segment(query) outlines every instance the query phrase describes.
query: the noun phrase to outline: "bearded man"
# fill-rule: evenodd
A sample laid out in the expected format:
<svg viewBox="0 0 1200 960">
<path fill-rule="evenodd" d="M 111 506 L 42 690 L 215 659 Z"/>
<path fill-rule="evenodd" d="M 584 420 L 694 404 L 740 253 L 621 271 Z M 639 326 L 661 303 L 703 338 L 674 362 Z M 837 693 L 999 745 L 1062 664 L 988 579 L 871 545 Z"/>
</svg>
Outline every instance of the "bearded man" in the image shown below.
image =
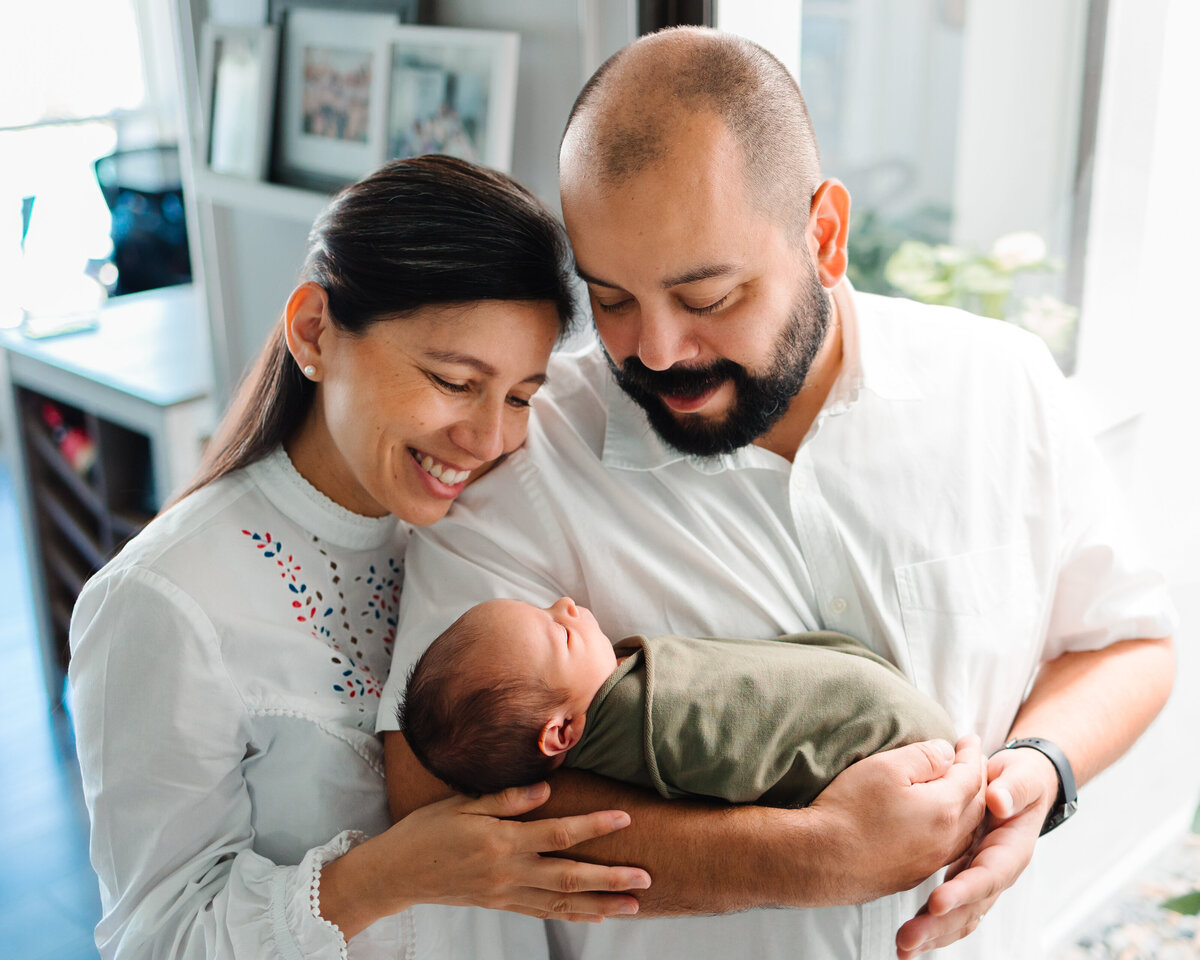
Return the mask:
<svg viewBox="0 0 1200 960">
<path fill-rule="evenodd" d="M 563 214 L 600 342 L 582 355 L 558 357 L 536 405 L 525 449 L 464 493 L 454 512 L 411 545 L 393 675 L 378 716 L 389 730 L 407 664 L 466 607 L 495 596 L 547 604 L 565 594 L 592 609 L 606 633 L 767 637 L 819 628 L 847 632 L 890 660 L 947 709 L 963 738 L 954 748 L 929 742 L 874 756 L 849 767 L 806 809 L 786 810 L 665 800 L 577 771 L 558 772 L 540 817 L 616 807 L 632 814 L 631 827 L 573 850 L 580 858 L 644 866 L 653 879 L 634 922 L 553 926 L 550 940 L 561 955 L 597 960 L 616 957 L 903 958 L 953 943 L 946 956 L 1037 957 L 1027 884 L 1017 884 L 1040 833 L 1070 815 L 1075 789 L 1122 754 L 1162 708 L 1173 679 L 1172 614 L 1161 580 L 1141 566 L 1124 530 L 1095 448 L 1071 410 L 1063 379 L 1041 342 L 1016 328 L 951 310 L 856 293 L 845 279 L 850 198 L 842 183 L 824 178 L 803 98 L 785 68 L 754 43 L 710 31 L 686 27 L 641 38 L 606 62 L 580 93 L 560 146 Z M 414 760 L 402 736 L 385 741 L 394 815 L 447 794 Z"/>
</svg>

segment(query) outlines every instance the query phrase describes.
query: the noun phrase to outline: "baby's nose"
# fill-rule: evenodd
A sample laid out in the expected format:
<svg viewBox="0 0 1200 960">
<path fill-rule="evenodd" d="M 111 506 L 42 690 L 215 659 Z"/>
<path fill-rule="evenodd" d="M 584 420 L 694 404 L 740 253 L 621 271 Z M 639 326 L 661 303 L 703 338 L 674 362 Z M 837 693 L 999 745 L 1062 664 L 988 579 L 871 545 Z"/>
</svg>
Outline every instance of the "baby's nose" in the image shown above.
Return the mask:
<svg viewBox="0 0 1200 960">
<path fill-rule="evenodd" d="M 569 617 L 574 618 L 578 616 L 578 610 L 572 598 L 564 596 L 559 599 L 554 606 L 560 607 L 565 614 Z"/>
</svg>

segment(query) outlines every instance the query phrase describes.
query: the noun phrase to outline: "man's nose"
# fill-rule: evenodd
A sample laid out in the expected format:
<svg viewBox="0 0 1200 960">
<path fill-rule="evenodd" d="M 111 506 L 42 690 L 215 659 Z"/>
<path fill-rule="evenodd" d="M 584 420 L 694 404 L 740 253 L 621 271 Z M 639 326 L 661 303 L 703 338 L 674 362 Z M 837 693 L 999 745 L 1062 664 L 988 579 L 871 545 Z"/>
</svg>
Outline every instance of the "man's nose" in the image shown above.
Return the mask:
<svg viewBox="0 0 1200 960">
<path fill-rule="evenodd" d="M 690 322 L 665 306 L 654 309 L 643 309 L 638 330 L 637 357 L 647 368 L 660 371 L 665 370 L 677 363 L 694 359 L 699 354 L 699 349 L 693 337 Z"/>
</svg>

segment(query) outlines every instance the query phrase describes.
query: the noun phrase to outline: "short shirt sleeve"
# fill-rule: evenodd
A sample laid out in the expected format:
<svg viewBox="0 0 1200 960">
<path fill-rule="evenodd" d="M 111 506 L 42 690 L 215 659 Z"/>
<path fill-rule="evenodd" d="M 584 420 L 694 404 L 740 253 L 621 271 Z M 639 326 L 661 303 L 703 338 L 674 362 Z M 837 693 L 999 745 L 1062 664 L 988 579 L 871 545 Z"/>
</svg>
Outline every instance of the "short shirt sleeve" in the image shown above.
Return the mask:
<svg viewBox="0 0 1200 960">
<path fill-rule="evenodd" d="M 1077 396 L 1055 365 L 1048 352 L 1042 351 L 1037 372 L 1048 394 L 1057 486 L 1056 492 L 1060 530 L 1059 573 L 1046 635 L 1044 659 L 1049 660 L 1067 652 L 1099 649 L 1123 639 L 1168 637 L 1176 629 L 1176 617 L 1163 577 L 1146 563 L 1137 534 L 1130 523 L 1124 501 L 1090 431 L 1086 428 Z"/>
</svg>

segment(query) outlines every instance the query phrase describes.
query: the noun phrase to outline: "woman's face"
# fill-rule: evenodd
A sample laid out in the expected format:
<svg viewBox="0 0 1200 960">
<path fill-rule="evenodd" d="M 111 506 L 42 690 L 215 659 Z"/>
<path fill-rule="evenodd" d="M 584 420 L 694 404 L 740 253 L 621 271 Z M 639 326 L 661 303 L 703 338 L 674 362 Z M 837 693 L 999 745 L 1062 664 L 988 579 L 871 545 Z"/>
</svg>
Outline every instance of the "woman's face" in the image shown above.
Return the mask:
<svg viewBox="0 0 1200 960">
<path fill-rule="evenodd" d="M 546 366 L 559 329 L 554 304 L 537 301 L 483 301 L 471 304 L 430 307 L 410 317 L 378 322 L 354 337 L 330 324 L 321 329 L 318 383 L 313 412 L 288 450 L 299 471 L 317 488 L 344 507 L 364 515 L 380 516 L 390 513 L 413 525 L 429 525 L 440 519 L 473 476 L 499 456 L 516 450 L 525 440 L 530 399 L 546 379 Z"/>
</svg>

